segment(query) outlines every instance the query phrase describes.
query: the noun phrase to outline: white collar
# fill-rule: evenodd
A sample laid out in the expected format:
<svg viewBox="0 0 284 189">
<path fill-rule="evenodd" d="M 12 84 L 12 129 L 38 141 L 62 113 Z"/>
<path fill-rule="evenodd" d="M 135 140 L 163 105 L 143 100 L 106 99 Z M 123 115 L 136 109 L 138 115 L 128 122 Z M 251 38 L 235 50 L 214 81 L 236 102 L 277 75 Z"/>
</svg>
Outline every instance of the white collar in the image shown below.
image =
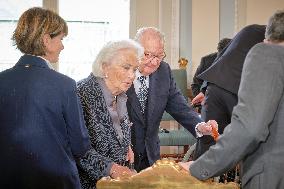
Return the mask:
<svg viewBox="0 0 284 189">
<path fill-rule="evenodd" d="M 54 70 L 53 66 L 51 65 L 50 61 L 49 61 L 41 56 L 35 56 L 38 57 L 46 61 L 47 64 L 50 69 Z"/>
<path fill-rule="evenodd" d="M 136 77 L 136 79 L 141 76 L 144 76 L 137 68 L 135 75 Z M 149 77 L 149 76 L 145 76 L 146 77 L 146 81 Z"/>
</svg>

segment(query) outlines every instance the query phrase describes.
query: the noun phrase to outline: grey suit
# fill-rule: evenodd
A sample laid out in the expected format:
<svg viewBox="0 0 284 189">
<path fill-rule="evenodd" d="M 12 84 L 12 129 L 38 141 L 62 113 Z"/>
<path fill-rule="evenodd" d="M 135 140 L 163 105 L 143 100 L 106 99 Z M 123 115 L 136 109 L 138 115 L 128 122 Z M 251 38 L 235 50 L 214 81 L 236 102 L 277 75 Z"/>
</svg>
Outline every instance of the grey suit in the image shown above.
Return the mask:
<svg viewBox="0 0 284 189">
<path fill-rule="evenodd" d="M 203 155 L 191 165 L 190 170 L 191 174 L 199 179 L 203 180 L 220 174 L 231 168 L 242 160 L 242 184 L 244 189 L 265 189 L 284 188 L 284 178 L 283 174 L 284 166 L 284 126 L 284 98 L 283 94 L 284 86 L 284 47 L 275 45 L 270 45 L 261 43 L 254 46 L 249 53 L 245 61 L 238 96 L 238 103 L 235 107 L 232 115 L 231 124 L 226 127 L 224 133 L 220 138 L 217 143 L 213 146 Z"/>
</svg>

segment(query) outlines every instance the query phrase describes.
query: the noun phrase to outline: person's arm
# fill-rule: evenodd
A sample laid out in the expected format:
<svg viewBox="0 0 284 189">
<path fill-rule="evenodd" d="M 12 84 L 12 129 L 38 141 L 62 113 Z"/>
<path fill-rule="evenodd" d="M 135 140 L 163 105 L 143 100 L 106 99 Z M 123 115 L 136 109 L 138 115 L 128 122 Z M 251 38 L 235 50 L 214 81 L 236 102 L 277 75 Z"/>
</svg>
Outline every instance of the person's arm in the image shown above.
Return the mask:
<svg viewBox="0 0 284 189">
<path fill-rule="evenodd" d="M 88 176 L 91 180 L 95 181 L 103 177 L 108 176 L 111 174 L 111 167 L 113 166 L 114 162 L 108 158 L 103 156 L 96 151 L 96 150 L 92 148 L 83 156 L 85 157 L 80 158 L 77 162 L 78 167 L 84 171 Z"/>
<path fill-rule="evenodd" d="M 87 174 L 90 179 L 94 181 L 98 180 L 103 177 L 107 176 L 111 176 L 112 178 L 116 178 L 124 174 L 130 175 L 134 173 L 127 167 L 119 165 L 115 163 L 110 159 L 107 157 L 103 156 L 96 151 L 96 150 L 92 148 L 86 153 L 84 157 L 80 158 L 77 163 L 81 170 L 82 169 Z"/>
<path fill-rule="evenodd" d="M 190 106 L 185 98 L 182 94 L 179 88 L 177 88 L 176 84 L 169 66 L 168 67 L 168 72 L 170 79 L 170 87 L 167 105 L 165 110 L 178 122 L 183 126 L 194 136 L 196 136 L 195 130 L 195 126 L 202 121 L 197 112 Z"/>
<path fill-rule="evenodd" d="M 66 95 L 66 102 L 64 106 L 63 107 L 63 115 L 66 125 L 67 130 L 72 153 L 73 153 L 74 157 L 81 157 L 86 153 L 89 148 L 90 150 L 90 142 L 88 132 L 85 125 L 81 104 L 76 93 L 76 84 L 74 80 L 72 84 L 72 86 L 67 90 Z"/>
<path fill-rule="evenodd" d="M 262 44 L 255 46 L 250 52 L 247 57 L 244 65 L 240 87 L 238 97 L 238 105 L 234 108 L 232 116 L 231 124 L 227 126 L 217 142 L 216 145 L 212 146 L 209 150 L 189 166 L 190 173 L 197 178 L 203 180 L 219 175 L 231 168 L 247 155 L 251 153 L 257 149 L 261 143 L 266 141 L 269 136 L 269 126 L 273 120 L 279 104 L 280 99 L 282 95 L 284 87 L 284 69 L 278 54 L 276 54 L 281 52 L 270 47 Z"/>
</svg>

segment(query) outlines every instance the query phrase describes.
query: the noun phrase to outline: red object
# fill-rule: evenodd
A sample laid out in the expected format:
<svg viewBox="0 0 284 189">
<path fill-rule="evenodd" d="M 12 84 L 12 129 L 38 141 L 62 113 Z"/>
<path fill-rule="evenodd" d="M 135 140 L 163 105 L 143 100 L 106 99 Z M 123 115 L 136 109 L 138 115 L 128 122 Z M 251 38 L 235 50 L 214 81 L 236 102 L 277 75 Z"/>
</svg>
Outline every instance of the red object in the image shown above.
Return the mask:
<svg viewBox="0 0 284 189">
<path fill-rule="evenodd" d="M 212 134 L 211 135 L 214 139 L 216 142 L 218 140 L 219 134 L 217 128 L 213 127 L 212 128 Z"/>
</svg>

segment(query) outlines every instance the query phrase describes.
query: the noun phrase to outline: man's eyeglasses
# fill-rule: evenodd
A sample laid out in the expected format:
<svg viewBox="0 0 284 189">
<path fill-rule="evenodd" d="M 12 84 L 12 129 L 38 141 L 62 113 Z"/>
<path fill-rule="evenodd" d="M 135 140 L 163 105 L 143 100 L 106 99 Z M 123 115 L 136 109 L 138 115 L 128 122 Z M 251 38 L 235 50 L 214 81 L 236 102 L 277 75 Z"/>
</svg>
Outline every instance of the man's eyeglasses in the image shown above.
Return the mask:
<svg viewBox="0 0 284 189">
<path fill-rule="evenodd" d="M 166 56 L 165 52 L 162 53 L 157 55 L 155 55 L 151 53 L 144 53 L 146 59 L 151 59 L 158 58 L 156 59 L 161 60 L 165 58 Z"/>
</svg>

